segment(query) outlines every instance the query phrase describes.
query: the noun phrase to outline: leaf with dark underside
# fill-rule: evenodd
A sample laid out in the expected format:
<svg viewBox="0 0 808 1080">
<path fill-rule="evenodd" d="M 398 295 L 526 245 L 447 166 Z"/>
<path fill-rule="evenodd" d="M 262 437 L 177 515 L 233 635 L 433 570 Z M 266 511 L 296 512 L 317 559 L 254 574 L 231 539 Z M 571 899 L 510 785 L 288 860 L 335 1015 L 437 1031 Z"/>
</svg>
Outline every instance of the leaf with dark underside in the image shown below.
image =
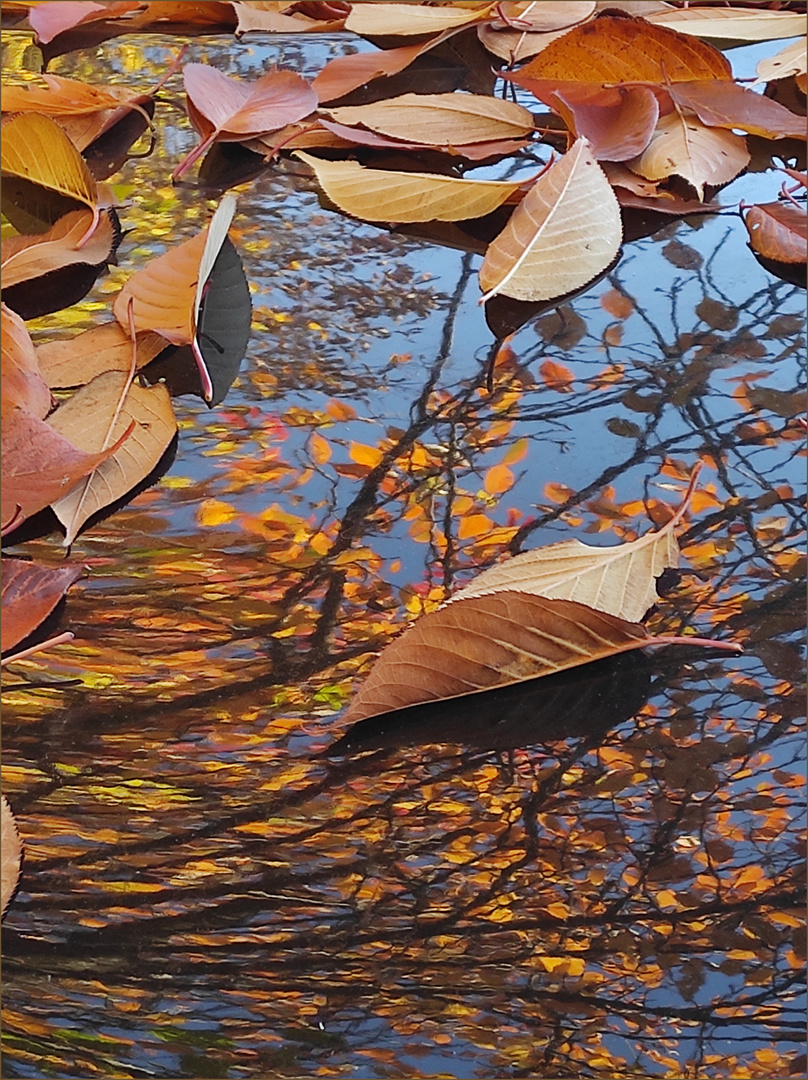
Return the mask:
<svg viewBox="0 0 808 1080">
<path fill-rule="evenodd" d="M 66 591 L 81 575 L 84 569 L 80 566 L 65 566 L 55 569 L 14 558 L 3 558 L 0 564 L 2 617 L 0 624 L 0 650 L 4 655 L 29 636 L 53 610 Z"/>
</svg>

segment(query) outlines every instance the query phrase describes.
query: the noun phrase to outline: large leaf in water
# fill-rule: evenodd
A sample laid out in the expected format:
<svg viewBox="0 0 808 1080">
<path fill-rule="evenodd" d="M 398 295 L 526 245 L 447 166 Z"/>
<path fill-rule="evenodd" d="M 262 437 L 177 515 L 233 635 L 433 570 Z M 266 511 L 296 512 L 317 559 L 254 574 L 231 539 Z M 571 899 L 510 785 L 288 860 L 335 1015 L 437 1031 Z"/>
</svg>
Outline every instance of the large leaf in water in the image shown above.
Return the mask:
<svg viewBox="0 0 808 1080">
<path fill-rule="evenodd" d="M 345 755 L 385 748 L 399 748 L 441 742 L 450 742 L 482 749 L 512 749 L 577 737 L 591 737 L 631 718 L 647 700 L 652 663 L 640 652 L 635 651 L 540 679 L 432 703 L 420 704 L 357 721 L 328 751 L 328 755 Z"/>
<path fill-rule="evenodd" d="M 0 796 L 0 915 L 4 914 L 19 881 L 22 853 L 22 844 L 11 808 L 4 796 Z"/>
<path fill-rule="evenodd" d="M 40 419 L 44 419 L 51 407 L 51 395 L 39 363 L 33 343 L 22 319 L 3 303 L 0 309 L 2 356 L 0 371 L 0 411 L 4 419 L 12 409 L 24 410 Z"/>
<path fill-rule="evenodd" d="M 4 654 L 15 647 L 32 633 L 54 609 L 66 591 L 82 574 L 84 568 L 75 565 L 53 568 L 14 558 L 3 558 L 0 567 L 2 575 L 2 619 L 0 623 L 0 649 Z"/>
<path fill-rule="evenodd" d="M 586 139 L 579 138 L 563 157 L 539 178 L 516 209 L 504 230 L 490 245 L 480 271 L 480 283 L 487 299 L 500 293 L 522 300 L 539 300 L 559 297 L 583 286 L 609 265 L 618 252 L 622 237 L 620 209 L 611 185 L 593 157 Z"/>
<path fill-rule="evenodd" d="M 433 33 L 475 22 L 486 17 L 496 5 L 492 2 L 470 10 L 450 5 L 437 7 L 410 3 L 387 3 L 381 4 L 362 3 L 353 5 L 345 23 L 345 28 L 363 36 L 413 36 Z"/>
<path fill-rule="evenodd" d="M 145 388 L 130 382 L 129 372 L 108 371 L 80 389 L 51 416 L 51 425 L 75 445 L 89 453 L 104 451 L 131 428 L 132 435 L 68 493 L 52 503 L 53 510 L 66 529 L 65 546 L 69 546 L 86 521 L 105 507 L 122 498 L 155 468 L 176 432 L 176 422 L 167 389 L 161 385 Z"/>
<path fill-rule="evenodd" d="M 223 400 L 237 375 L 249 341 L 252 316 L 252 306 L 249 288 L 239 255 L 231 241 L 226 236 L 205 284 L 198 315 L 196 338 L 194 351 L 199 365 L 201 357 L 204 397 L 211 408 Z"/>
<path fill-rule="evenodd" d="M 40 370 L 48 386 L 53 389 L 83 386 L 105 371 L 130 371 L 132 359 L 132 341 L 116 321 L 100 324 L 71 338 L 61 338 L 38 345 L 36 352 Z M 137 335 L 135 368 L 139 370 L 154 359 L 167 346 L 165 341 L 159 334 L 146 332 Z"/>
<path fill-rule="evenodd" d="M 805 35 L 805 15 L 797 11 L 761 10 L 759 6 L 748 7 L 717 6 L 711 5 L 707 7 L 675 9 L 647 15 L 648 21 L 657 26 L 664 26 L 684 34 L 723 42 L 756 42 Z"/>
<path fill-rule="evenodd" d="M 784 263 L 806 264 L 806 212 L 791 204 L 775 202 L 755 205 L 748 209 L 745 220 L 752 248 L 765 258 Z"/>
</svg>

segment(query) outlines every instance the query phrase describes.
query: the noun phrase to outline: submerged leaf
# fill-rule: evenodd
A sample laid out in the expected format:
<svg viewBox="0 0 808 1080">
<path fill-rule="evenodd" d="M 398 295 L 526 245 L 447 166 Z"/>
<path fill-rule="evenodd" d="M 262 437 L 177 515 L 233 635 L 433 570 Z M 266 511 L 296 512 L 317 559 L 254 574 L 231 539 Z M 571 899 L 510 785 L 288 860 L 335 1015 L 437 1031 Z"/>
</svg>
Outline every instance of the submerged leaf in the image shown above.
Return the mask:
<svg viewBox="0 0 808 1080">
<path fill-rule="evenodd" d="M 540 177 L 516 209 L 504 230 L 490 245 L 480 271 L 480 284 L 486 299 L 501 293 L 522 300 L 541 300 L 562 296 L 588 283 L 610 264 L 618 252 L 622 237 L 620 210 L 611 186 L 592 155 L 586 140 L 581 137 L 562 158 Z"/>
</svg>

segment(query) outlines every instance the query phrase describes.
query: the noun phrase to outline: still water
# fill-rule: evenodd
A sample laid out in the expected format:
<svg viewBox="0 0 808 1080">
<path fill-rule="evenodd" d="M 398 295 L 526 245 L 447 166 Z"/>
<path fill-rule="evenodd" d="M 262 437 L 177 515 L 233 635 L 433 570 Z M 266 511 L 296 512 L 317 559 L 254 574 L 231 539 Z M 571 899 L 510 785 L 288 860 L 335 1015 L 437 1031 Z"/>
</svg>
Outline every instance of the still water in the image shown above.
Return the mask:
<svg viewBox="0 0 808 1080">
<path fill-rule="evenodd" d="M 89 569 L 62 614 L 74 642 L 12 666 L 4 681 L 3 782 L 26 843 L 25 875 L 2 931 L 5 1077 L 766 1077 L 804 1074 L 804 743 L 802 708 L 804 581 L 804 292 L 757 265 L 736 212 L 672 221 L 626 245 L 618 266 L 574 300 L 493 330 L 478 303 L 479 242 L 413 236 L 356 222 L 323 207 L 303 166 L 288 160 L 235 187 L 240 201 L 233 232 L 254 297 L 253 336 L 240 378 L 222 406 L 210 412 L 192 396 L 175 401 L 181 427 L 175 460 L 160 482 L 77 539 L 70 557 Z M 652 630 L 741 641 L 743 656 L 692 649 L 603 663 L 492 701 L 475 701 L 345 736 L 344 707 L 386 640 L 501 555 L 572 537 L 597 545 L 636 537 L 679 502 L 696 461 L 705 468 L 680 537 L 684 562 L 650 621 Z M 217 194 L 169 182 L 195 135 L 171 101 L 160 106 L 154 152 L 111 177 L 126 235 L 115 266 L 81 305 L 31 323 L 38 341 L 71 334 L 109 318 L 111 301 L 128 274 L 205 224 Z M 274 63 L 312 74 L 346 46 L 340 36 L 304 41 L 191 38 L 187 57 L 247 77 Z M 149 88 L 173 60 L 182 39 L 131 35 L 54 61 L 52 72 Z M 779 179 L 757 166 L 720 194 L 722 204 L 776 197 Z M 54 532 L 15 549 L 54 566 L 64 557 Z M 9 33 L 4 62 L 20 71 L 28 38 Z M 751 74 L 756 50 L 731 53 L 737 74 Z"/>
</svg>

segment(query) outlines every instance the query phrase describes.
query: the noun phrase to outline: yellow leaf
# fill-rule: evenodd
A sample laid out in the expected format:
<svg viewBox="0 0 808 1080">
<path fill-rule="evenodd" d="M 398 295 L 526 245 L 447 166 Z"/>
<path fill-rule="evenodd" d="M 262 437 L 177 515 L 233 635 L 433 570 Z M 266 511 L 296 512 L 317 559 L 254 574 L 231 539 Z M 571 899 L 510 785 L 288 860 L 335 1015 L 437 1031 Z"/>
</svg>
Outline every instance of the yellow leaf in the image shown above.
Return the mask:
<svg viewBox="0 0 808 1080">
<path fill-rule="evenodd" d="M 529 443 L 528 439 L 523 437 L 517 440 L 513 445 L 506 453 L 502 460 L 502 465 L 512 465 L 524 459 L 527 453 L 529 447 Z"/>
<path fill-rule="evenodd" d="M 502 464 L 498 464 L 490 468 L 487 472 L 484 479 L 484 485 L 485 491 L 489 494 L 501 494 L 508 490 L 513 486 L 514 480 L 514 475 L 510 468 Z"/>
<path fill-rule="evenodd" d="M 379 464 L 383 457 L 383 453 L 378 448 L 354 442 L 350 442 L 349 453 L 351 458 L 355 463 L 373 468 Z"/>
<path fill-rule="evenodd" d="M 232 522 L 237 515 L 237 511 L 231 505 L 217 499 L 209 498 L 201 503 L 197 511 L 197 520 L 200 525 L 207 526 L 215 526 Z"/>
<path fill-rule="evenodd" d="M 458 539 L 465 539 L 474 538 L 484 535 L 494 528 L 494 523 L 490 518 L 483 514 L 472 514 L 461 519 L 458 529 Z"/>
</svg>

